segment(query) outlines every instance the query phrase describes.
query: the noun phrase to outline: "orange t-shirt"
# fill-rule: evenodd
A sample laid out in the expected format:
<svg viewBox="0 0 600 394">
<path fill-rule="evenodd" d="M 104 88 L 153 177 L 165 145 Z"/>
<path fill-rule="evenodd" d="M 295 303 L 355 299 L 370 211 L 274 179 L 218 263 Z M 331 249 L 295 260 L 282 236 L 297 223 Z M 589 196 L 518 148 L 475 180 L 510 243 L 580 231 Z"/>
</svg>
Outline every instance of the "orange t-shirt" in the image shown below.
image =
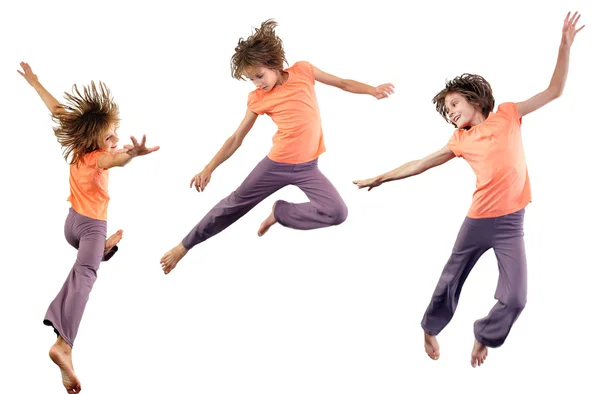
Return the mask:
<svg viewBox="0 0 600 394">
<path fill-rule="evenodd" d="M 70 165 L 70 175 L 69 179 L 70 189 L 70 195 L 68 199 L 71 203 L 73 209 L 78 213 L 84 216 L 94 219 L 103 220 L 107 220 L 107 209 L 110 198 L 108 192 L 108 169 L 102 169 L 97 166 L 97 160 L 99 155 L 106 152 L 101 150 L 97 150 L 87 154 L 82 157 L 78 166 L 75 164 Z"/>
<path fill-rule="evenodd" d="M 268 157 L 273 161 L 292 164 L 304 163 L 315 159 L 325 151 L 319 108 L 314 88 L 315 83 L 313 66 L 309 62 L 301 61 L 286 70 L 289 74 L 288 80 L 282 85 L 267 92 L 261 89 L 257 89 L 251 92 L 248 97 L 248 108 L 259 115 L 266 114 L 272 118 L 278 129 L 273 138 L 273 145 Z"/>
<path fill-rule="evenodd" d="M 450 140 L 448 146 L 456 156 L 464 158 L 473 170 L 476 176 L 476 189 L 473 195 L 472 203 L 467 216 L 474 218 L 484 218 L 497 217 L 516 212 L 528 205 L 531 200 L 530 184 L 521 135 L 521 120 L 515 103 L 502 103 L 496 113 L 490 113 L 488 118 L 482 123 L 472 127 L 468 130 L 460 129 L 456 130 Z"/>
</svg>

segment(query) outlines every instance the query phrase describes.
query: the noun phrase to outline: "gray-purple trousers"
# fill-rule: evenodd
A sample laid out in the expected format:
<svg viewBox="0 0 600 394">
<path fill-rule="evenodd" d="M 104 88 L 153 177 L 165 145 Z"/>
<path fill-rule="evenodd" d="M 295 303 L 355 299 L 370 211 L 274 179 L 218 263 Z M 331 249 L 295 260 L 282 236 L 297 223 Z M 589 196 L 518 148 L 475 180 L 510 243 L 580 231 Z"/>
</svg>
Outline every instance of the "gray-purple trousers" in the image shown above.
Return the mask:
<svg viewBox="0 0 600 394">
<path fill-rule="evenodd" d="M 497 258 L 499 270 L 499 278 L 495 294 L 496 303 L 487 316 L 474 323 L 475 338 L 482 344 L 489 347 L 499 347 L 504 343 L 513 325 L 526 305 L 527 293 L 527 274 L 523 227 L 524 209 L 514 213 L 494 218 L 475 219 L 467 217 L 464 221 L 457 237 L 451 256 L 446 264 L 422 321 L 421 325 L 425 332 L 431 335 L 438 335 L 451 320 L 455 312 L 464 282 L 477 261 L 488 249 L 493 249 Z"/>
<path fill-rule="evenodd" d="M 72 347 L 91 291 L 97 277 L 97 271 L 101 261 L 108 261 L 116 252 L 119 248 L 115 246 L 104 255 L 107 230 L 106 221 L 89 218 L 78 213 L 70 207 L 65 223 L 64 231 L 66 239 L 70 245 L 77 249 L 77 258 L 62 288 L 49 307 L 43 321 L 45 325 L 53 327 L 56 334 L 60 336 Z"/>
<path fill-rule="evenodd" d="M 318 158 L 307 163 L 293 164 L 278 163 L 265 156 L 251 172 L 238 188 L 212 208 L 182 241 L 184 248 L 189 250 L 198 244 L 219 233 L 242 217 L 260 202 L 278 190 L 288 185 L 294 185 L 300 188 L 309 198 L 309 202 L 303 203 L 292 203 L 280 200 L 275 203 L 274 214 L 276 221 L 285 227 L 303 230 L 308 230 L 338 225 L 346 220 L 348 211 L 346 205 L 336 189 L 332 184 L 321 172 L 318 167 Z"/>
</svg>

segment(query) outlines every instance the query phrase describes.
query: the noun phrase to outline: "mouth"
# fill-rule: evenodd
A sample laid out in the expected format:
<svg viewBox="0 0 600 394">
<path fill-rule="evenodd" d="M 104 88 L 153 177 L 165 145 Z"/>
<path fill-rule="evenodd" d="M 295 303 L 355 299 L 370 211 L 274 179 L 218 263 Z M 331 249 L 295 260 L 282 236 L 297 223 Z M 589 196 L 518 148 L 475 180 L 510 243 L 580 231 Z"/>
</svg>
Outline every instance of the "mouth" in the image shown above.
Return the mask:
<svg viewBox="0 0 600 394">
<path fill-rule="evenodd" d="M 111 149 L 114 149 L 112 150 L 117 149 L 117 145 L 113 145 L 115 146 L 111 146 Z"/>
<path fill-rule="evenodd" d="M 460 119 L 461 115 L 457 115 L 453 118 L 453 121 L 456 125 L 459 119 Z"/>
</svg>

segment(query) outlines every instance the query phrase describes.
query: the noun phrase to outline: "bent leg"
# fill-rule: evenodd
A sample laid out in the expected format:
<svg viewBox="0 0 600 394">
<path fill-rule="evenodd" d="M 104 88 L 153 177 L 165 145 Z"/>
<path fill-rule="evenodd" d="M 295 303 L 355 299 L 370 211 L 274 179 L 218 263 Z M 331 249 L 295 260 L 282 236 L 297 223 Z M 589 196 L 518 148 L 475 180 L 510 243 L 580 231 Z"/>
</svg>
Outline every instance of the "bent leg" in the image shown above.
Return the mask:
<svg viewBox="0 0 600 394">
<path fill-rule="evenodd" d="M 311 202 L 301 203 L 292 203 L 280 200 L 276 202 L 274 209 L 275 220 L 283 226 L 295 229 L 306 230 L 314 229 L 338 225 L 342 223 L 346 220 L 348 213 L 348 208 L 337 190 L 325 175 L 320 172 L 316 160 L 314 161 L 300 165 L 296 165 L 297 169 L 294 173 L 294 180 L 293 184 L 300 188 L 307 196 Z"/>
</svg>

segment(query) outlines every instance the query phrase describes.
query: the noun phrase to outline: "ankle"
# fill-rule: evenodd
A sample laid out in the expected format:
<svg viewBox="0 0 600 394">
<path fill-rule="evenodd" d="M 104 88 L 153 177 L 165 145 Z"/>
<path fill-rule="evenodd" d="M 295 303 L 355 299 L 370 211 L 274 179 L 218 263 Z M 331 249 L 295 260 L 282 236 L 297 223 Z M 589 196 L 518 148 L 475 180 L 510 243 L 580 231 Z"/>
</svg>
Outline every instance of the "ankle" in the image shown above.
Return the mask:
<svg viewBox="0 0 600 394">
<path fill-rule="evenodd" d="M 70 353 L 71 349 L 71 347 L 60 335 L 57 339 L 56 344 L 60 349 L 66 351 Z"/>
</svg>

